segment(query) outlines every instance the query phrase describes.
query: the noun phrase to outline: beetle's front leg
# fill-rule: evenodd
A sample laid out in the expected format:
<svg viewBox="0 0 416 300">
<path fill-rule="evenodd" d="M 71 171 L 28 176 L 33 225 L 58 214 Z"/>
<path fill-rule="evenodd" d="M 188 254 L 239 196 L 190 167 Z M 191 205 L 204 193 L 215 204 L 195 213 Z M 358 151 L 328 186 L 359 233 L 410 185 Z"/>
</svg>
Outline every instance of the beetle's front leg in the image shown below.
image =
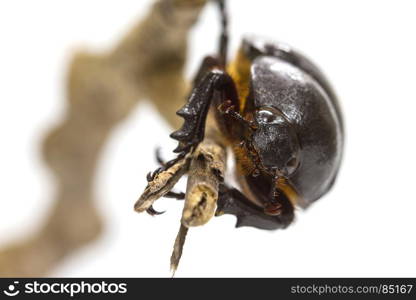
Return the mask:
<svg viewBox="0 0 416 300">
<path fill-rule="evenodd" d="M 208 72 L 194 88 L 187 103 L 176 113 L 184 118 L 184 123 L 180 129 L 172 133 L 171 137 L 179 141 L 179 146 L 173 151 L 179 154 L 176 158 L 165 163 L 159 159 L 163 166 L 147 176 L 148 184 L 140 198 L 136 203 L 135 208 L 137 212 L 146 211 L 153 215 L 158 213 L 153 209 L 152 205 L 155 200 L 166 195 L 174 197 L 183 198 L 183 194 L 175 194 L 170 191 L 178 180 L 188 171 L 190 159 L 193 152 L 200 142 L 204 139 L 205 123 L 209 109 L 214 98 L 218 97 L 218 102 L 231 96 L 235 98 L 237 93 L 232 78 L 222 70 L 215 69 Z"/>
<path fill-rule="evenodd" d="M 231 214 L 237 217 L 236 227 L 248 226 L 255 227 L 260 229 L 273 230 L 287 227 L 292 222 L 294 217 L 293 213 L 284 213 L 278 216 L 266 215 L 263 210 L 254 204 L 243 194 L 237 189 L 228 187 L 224 183 L 220 188 L 219 198 L 217 204 L 218 205 L 216 215 L 219 216 L 223 214 Z"/>
<path fill-rule="evenodd" d="M 205 124 L 206 118 L 213 99 L 216 97 L 218 102 L 222 102 L 226 99 L 235 99 L 237 94 L 232 78 L 224 71 L 219 69 L 214 69 L 206 74 L 202 79 L 200 83 L 195 87 L 190 96 L 187 103 L 177 112 L 178 115 L 184 118 L 184 123 L 181 128 L 170 135 L 172 138 L 179 141 L 179 146 L 173 151 L 177 153 L 185 153 L 192 152 L 196 147 L 204 138 Z"/>
</svg>

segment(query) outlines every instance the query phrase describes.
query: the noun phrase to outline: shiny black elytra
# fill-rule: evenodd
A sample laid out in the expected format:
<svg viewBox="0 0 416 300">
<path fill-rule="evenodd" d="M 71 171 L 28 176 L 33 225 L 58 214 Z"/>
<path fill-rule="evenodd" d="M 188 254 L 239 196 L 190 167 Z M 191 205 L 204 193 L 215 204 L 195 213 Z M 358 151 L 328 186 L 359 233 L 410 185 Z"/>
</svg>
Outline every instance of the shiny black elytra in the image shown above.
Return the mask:
<svg viewBox="0 0 416 300">
<path fill-rule="evenodd" d="M 335 95 L 327 80 L 317 67 L 308 59 L 286 45 L 257 38 L 245 38 L 233 62 L 227 65 L 226 60 L 227 45 L 226 20 L 223 1 L 218 1 L 221 9 L 223 30 L 221 36 L 218 56 L 205 58 L 194 82 L 194 88 L 185 106 L 176 113 L 185 119 L 183 126 L 170 135 L 180 143 L 174 151 L 181 157 L 194 150 L 204 137 L 206 119 L 209 112 L 213 113 L 226 145 L 232 149 L 236 160 L 236 176 L 242 191 L 222 183 L 218 201 L 217 215 L 224 213 L 237 215 L 237 226 L 251 226 L 263 229 L 285 228 L 293 221 L 295 205 L 305 208 L 325 194 L 332 186 L 337 175 L 341 160 L 344 136 L 341 112 Z"/>
</svg>

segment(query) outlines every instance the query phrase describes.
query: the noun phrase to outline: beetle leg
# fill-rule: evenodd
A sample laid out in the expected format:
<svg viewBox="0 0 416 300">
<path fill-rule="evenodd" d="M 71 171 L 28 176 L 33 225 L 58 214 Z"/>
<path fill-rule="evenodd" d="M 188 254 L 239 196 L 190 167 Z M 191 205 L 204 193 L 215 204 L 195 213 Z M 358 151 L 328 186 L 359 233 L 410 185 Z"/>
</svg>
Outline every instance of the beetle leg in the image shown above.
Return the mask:
<svg viewBox="0 0 416 300">
<path fill-rule="evenodd" d="M 225 0 L 217 0 L 218 6 L 219 6 L 221 21 L 221 32 L 219 44 L 219 55 L 220 61 L 222 66 L 225 67 L 226 63 L 227 54 L 228 46 L 228 19 L 225 4 Z"/>
<path fill-rule="evenodd" d="M 152 172 L 150 172 L 152 171 L 148 172 L 146 178 L 148 182 L 151 182 L 153 179 Z"/>
<path fill-rule="evenodd" d="M 292 222 L 294 217 L 293 213 L 283 213 L 276 216 L 266 215 L 262 209 L 254 204 L 243 194 L 237 189 L 228 187 L 223 184 L 220 187 L 217 210 L 216 215 L 229 214 L 235 215 L 237 219 L 236 227 L 249 226 L 261 229 L 273 230 L 287 227 Z"/>
<path fill-rule="evenodd" d="M 179 145 L 173 152 L 185 154 L 193 151 L 196 147 L 204 138 L 205 122 L 215 92 L 222 97 L 226 97 L 230 94 L 235 95 L 236 93 L 235 87 L 232 78 L 222 70 L 214 69 L 205 75 L 199 84 L 195 87 L 190 96 L 187 103 L 179 110 L 177 112 L 178 115 L 184 118 L 184 123 L 181 128 L 170 135 L 172 138 L 179 141 Z"/>
<path fill-rule="evenodd" d="M 187 103 L 176 113 L 180 116 L 184 118 L 184 123 L 180 129 L 172 133 L 170 136 L 180 142 L 174 152 L 178 153 L 177 157 L 165 163 L 157 153 L 157 161 L 163 165 L 152 173 L 147 174 L 148 184 L 143 193 L 135 204 L 135 210 L 138 212 L 147 211 L 154 214 L 154 210 L 151 206 L 155 200 L 165 195 L 178 198 L 183 198 L 183 194 L 169 193 L 178 180 L 186 173 L 189 167 L 190 157 L 197 145 L 204 139 L 205 123 L 209 109 L 214 97 L 217 102 L 221 102 L 225 99 L 238 99 L 237 92 L 232 79 L 225 71 L 218 69 L 211 69 L 218 66 L 218 61 L 214 58 L 207 57 L 204 61 L 197 76 L 197 82 L 189 97 Z"/>
<path fill-rule="evenodd" d="M 160 212 L 154 209 L 152 205 L 145 211 L 150 215 L 152 216 L 156 215 L 160 215 L 166 212 L 162 211 L 164 212 Z"/>
<path fill-rule="evenodd" d="M 214 69 L 220 67 L 220 63 L 218 59 L 216 57 L 212 56 L 206 56 L 203 60 L 199 68 L 199 69 L 194 77 L 193 82 L 192 82 L 194 87 L 196 87 L 203 79 L 206 75 L 208 73 Z"/>
<path fill-rule="evenodd" d="M 136 210 L 139 211 L 147 210 L 154 201 L 160 197 L 166 195 L 177 198 L 184 198 L 184 195 L 170 192 L 172 187 L 187 170 L 191 153 L 204 138 L 205 122 L 213 97 L 219 97 L 236 96 L 236 90 L 232 78 L 223 71 L 217 69 L 211 71 L 206 74 L 198 85 L 194 88 L 188 101 L 177 113 L 185 119 L 184 123 L 180 129 L 172 133 L 171 137 L 179 141 L 179 144 L 174 152 L 179 153 L 176 158 L 165 163 L 158 153 L 156 153 L 157 159 L 162 166 L 154 172 L 147 175 L 149 183 L 144 192 L 136 204 Z M 151 214 L 154 211 L 150 210 Z"/>
<path fill-rule="evenodd" d="M 156 174 L 160 173 L 162 171 L 166 170 L 172 166 L 176 163 L 182 158 L 183 158 L 183 155 L 180 155 L 173 159 L 166 162 L 162 157 L 160 151 L 160 147 L 158 147 L 157 149 L 156 147 L 155 154 L 156 160 L 161 167 L 160 167 L 157 169 L 152 173 L 151 173 L 150 177 L 149 176 L 150 172 L 148 175 L 148 178 L 153 178 L 152 179 L 154 178 Z"/>
<path fill-rule="evenodd" d="M 168 191 L 164 196 L 166 198 L 173 198 L 178 200 L 182 200 L 185 199 L 185 194 L 182 192 L 177 193 L 172 191 Z M 163 167 L 165 167 L 167 166 L 167 162 L 161 157 L 161 153 L 160 152 L 161 148 L 159 147 L 158 147 L 155 152 L 156 159 L 159 164 Z M 149 179 L 149 172 L 148 177 L 148 181 L 152 181 L 150 180 Z"/>
<path fill-rule="evenodd" d="M 230 116 L 231 117 L 242 125 L 242 126 L 250 129 L 253 130 L 257 129 L 255 123 L 247 120 L 238 112 L 236 110 L 235 104 L 230 100 L 226 100 L 218 106 L 218 110 L 221 114 Z"/>
<path fill-rule="evenodd" d="M 181 192 L 177 193 L 172 191 L 170 191 L 164 195 L 164 197 L 169 198 L 173 198 L 179 200 L 184 200 L 185 198 L 185 193 Z"/>
<path fill-rule="evenodd" d="M 226 100 L 218 106 L 218 110 L 223 114 L 226 114 L 232 117 L 236 120 L 243 123 L 247 122 L 240 113 L 236 112 L 235 107 L 235 105 L 233 105 L 231 100 Z"/>
<path fill-rule="evenodd" d="M 155 151 L 155 156 L 156 160 L 161 167 L 165 167 L 166 165 L 166 161 L 162 158 L 161 153 L 161 148 L 159 147 L 157 147 Z"/>
<path fill-rule="evenodd" d="M 164 168 L 160 168 L 154 172 L 148 174 L 148 179 L 150 179 L 144 191 L 140 197 L 136 202 L 134 207 L 137 212 L 141 212 L 146 211 L 151 214 L 155 214 L 155 211 L 152 207 L 153 203 L 158 199 L 169 193 L 174 186 L 184 174 L 188 171 L 190 159 L 190 155 L 180 156 L 173 161 L 177 161 L 167 168 L 168 162 Z"/>
</svg>

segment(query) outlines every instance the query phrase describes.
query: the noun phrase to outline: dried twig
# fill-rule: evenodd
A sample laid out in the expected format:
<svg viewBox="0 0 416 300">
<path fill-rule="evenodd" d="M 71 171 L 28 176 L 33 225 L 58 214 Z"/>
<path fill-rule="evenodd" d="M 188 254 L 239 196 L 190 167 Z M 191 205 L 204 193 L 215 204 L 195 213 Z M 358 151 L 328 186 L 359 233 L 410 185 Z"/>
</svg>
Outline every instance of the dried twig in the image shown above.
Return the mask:
<svg viewBox="0 0 416 300">
<path fill-rule="evenodd" d="M 188 227 L 198 226 L 206 224 L 214 215 L 216 210 L 216 204 L 218 197 L 218 191 L 219 183 L 223 180 L 223 176 L 225 168 L 225 151 L 223 147 L 215 142 L 211 139 L 205 139 L 198 147 L 195 151 L 190 166 L 185 202 L 181 220 L 182 224 Z"/>
<path fill-rule="evenodd" d="M 189 227 L 204 225 L 214 216 L 217 205 L 219 185 L 223 180 L 226 167 L 226 150 L 219 138 L 218 130 L 210 116 L 207 123 L 206 137 L 193 153 L 189 169 L 186 195 L 184 208 L 183 210 L 180 229 L 176 238 L 171 259 L 171 268 L 174 273 L 177 269 L 182 253 L 186 234 Z"/>
<path fill-rule="evenodd" d="M 173 250 L 170 261 L 171 265 L 172 276 L 174 276 L 180 261 L 182 255 L 183 249 L 183 244 L 184 246 L 186 236 L 188 231 L 188 227 L 184 226 L 181 222 L 180 228 L 176 237 Z"/>
</svg>

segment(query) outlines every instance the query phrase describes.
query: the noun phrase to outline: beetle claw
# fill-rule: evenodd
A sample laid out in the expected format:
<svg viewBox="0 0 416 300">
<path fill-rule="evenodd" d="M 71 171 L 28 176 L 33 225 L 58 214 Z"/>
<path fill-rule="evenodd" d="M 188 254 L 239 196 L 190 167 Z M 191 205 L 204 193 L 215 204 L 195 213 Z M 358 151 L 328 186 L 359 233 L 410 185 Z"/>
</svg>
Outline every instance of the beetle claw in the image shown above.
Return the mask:
<svg viewBox="0 0 416 300">
<path fill-rule="evenodd" d="M 153 206 L 150 206 L 146 211 L 149 215 L 153 216 L 157 215 L 161 215 L 161 214 L 165 213 L 165 211 L 161 212 L 158 211 L 153 208 Z"/>
<path fill-rule="evenodd" d="M 152 172 L 151 171 L 147 173 L 146 178 L 148 182 L 151 182 L 153 179 Z"/>
<path fill-rule="evenodd" d="M 148 182 L 149 182 L 153 181 L 157 174 L 158 175 L 162 170 L 162 168 L 159 168 L 153 172 L 151 172 L 147 173 L 146 178 Z"/>
<path fill-rule="evenodd" d="M 157 147 L 155 151 L 155 153 L 156 161 L 163 167 L 167 166 L 166 165 L 166 163 L 164 159 L 162 158 L 161 153 L 161 148 L 159 147 Z"/>
</svg>

